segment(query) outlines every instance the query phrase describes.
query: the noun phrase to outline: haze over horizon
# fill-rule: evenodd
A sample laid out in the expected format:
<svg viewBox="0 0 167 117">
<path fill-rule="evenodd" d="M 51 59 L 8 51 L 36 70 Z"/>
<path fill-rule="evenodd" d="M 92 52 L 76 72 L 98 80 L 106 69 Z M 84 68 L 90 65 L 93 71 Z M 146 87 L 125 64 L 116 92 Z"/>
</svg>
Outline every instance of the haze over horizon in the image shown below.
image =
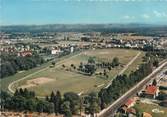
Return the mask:
<svg viewBox="0 0 167 117">
<path fill-rule="evenodd" d="M 167 1 L 159 0 L 155 0 L 151 2 L 150 0 L 11 0 L 2 0 L 0 8 L 1 12 L 0 19 L 0 24 L 3 25 L 33 25 L 56 24 L 115 24 L 113 23 L 122 24 L 136 23 L 149 24 L 167 24 Z"/>
</svg>

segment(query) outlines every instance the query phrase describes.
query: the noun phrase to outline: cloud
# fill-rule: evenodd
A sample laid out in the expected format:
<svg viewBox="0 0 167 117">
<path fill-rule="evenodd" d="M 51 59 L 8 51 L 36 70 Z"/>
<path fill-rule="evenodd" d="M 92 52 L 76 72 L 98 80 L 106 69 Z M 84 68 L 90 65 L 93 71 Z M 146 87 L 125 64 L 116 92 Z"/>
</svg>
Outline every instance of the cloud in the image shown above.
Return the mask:
<svg viewBox="0 0 167 117">
<path fill-rule="evenodd" d="M 156 17 L 167 17 L 167 13 L 163 12 L 161 12 L 154 10 L 153 12 Z"/>
<path fill-rule="evenodd" d="M 142 17 L 145 19 L 149 19 L 151 17 L 147 14 L 143 14 Z"/>
<path fill-rule="evenodd" d="M 135 17 L 133 16 L 126 15 L 122 18 L 125 19 L 135 19 Z"/>
</svg>

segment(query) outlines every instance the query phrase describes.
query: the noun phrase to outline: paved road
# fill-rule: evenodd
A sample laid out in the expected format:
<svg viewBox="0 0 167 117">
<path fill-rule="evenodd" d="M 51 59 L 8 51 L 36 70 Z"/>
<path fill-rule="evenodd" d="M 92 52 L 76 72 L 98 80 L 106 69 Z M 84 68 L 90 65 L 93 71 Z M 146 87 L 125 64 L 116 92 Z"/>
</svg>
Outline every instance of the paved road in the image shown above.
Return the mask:
<svg viewBox="0 0 167 117">
<path fill-rule="evenodd" d="M 30 77 L 36 74 L 44 71 L 50 68 L 48 67 L 46 67 L 38 71 L 34 72 L 33 73 L 26 76 L 15 81 L 11 82 L 8 86 L 8 90 L 12 93 L 16 92 L 15 91 L 12 87 L 13 87 L 13 85 L 17 83 Z M 66 59 L 60 61 L 56 63 L 56 67 L 54 68 L 56 68 L 63 64 L 63 62 L 73 58 L 80 55 L 82 52 L 81 53 L 74 55 Z"/>
<path fill-rule="evenodd" d="M 131 59 L 132 60 L 128 62 L 130 63 L 126 64 L 126 66 L 116 75 L 113 77 L 117 77 L 115 76 L 119 75 L 123 74 L 134 61 L 140 56 L 141 52 L 138 52 L 138 53 L 135 57 Z M 114 79 L 112 79 L 105 88 L 107 88 L 112 84 L 112 80 Z"/>
<path fill-rule="evenodd" d="M 161 68 L 165 68 L 163 67 L 167 66 L 167 61 L 166 59 L 164 63 L 163 63 L 150 74 L 141 81 L 136 85 L 132 88 L 119 98 L 107 108 L 101 111 L 98 115 L 98 117 L 113 117 L 114 114 L 117 109 L 130 97 L 140 90 L 141 90 L 142 87 L 150 81 L 153 77 L 155 75 L 163 69 Z"/>
</svg>

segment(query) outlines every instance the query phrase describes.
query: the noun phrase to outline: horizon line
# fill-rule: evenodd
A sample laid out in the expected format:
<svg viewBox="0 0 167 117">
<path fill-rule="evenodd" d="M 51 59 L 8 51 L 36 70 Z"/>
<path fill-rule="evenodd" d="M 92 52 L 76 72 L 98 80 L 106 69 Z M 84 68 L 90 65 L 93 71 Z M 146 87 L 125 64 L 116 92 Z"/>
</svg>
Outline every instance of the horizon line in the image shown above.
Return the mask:
<svg viewBox="0 0 167 117">
<path fill-rule="evenodd" d="M 0 24 L 0 28 L 2 25 L 2 27 L 9 26 L 37 26 L 52 25 L 112 25 L 117 24 L 122 25 L 126 25 L 133 24 L 131 25 L 136 24 L 141 24 L 145 25 L 143 24 L 148 25 L 162 25 L 167 26 L 167 22 L 162 22 L 160 23 L 156 22 L 158 23 L 153 23 L 139 22 L 129 22 L 125 23 L 53 23 L 39 24 Z"/>
</svg>

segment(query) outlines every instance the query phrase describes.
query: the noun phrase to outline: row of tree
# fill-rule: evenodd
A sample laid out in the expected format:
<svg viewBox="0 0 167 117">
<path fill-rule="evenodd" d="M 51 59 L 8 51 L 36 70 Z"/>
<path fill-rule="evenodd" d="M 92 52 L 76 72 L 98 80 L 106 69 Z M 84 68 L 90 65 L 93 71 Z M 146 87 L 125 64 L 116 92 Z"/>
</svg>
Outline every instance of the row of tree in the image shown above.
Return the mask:
<svg viewBox="0 0 167 117">
<path fill-rule="evenodd" d="M 152 63 L 150 62 L 143 64 L 139 67 L 139 69 L 134 72 L 130 73 L 130 75 L 128 76 L 124 74 L 125 75 L 121 75 L 117 76 L 114 80 L 113 78 L 112 84 L 108 87 L 109 88 L 103 89 L 99 92 L 99 97 L 101 101 L 101 106 L 100 104 L 101 109 L 103 109 L 108 105 L 113 102 L 117 99 L 129 89 L 144 78 L 145 77 L 152 72 Z"/>
<path fill-rule="evenodd" d="M 112 66 L 113 68 L 117 66 L 119 66 L 120 63 L 118 58 L 116 57 L 115 56 L 111 63 L 109 62 L 96 63 L 94 58 L 93 57 L 89 57 L 87 64 L 84 64 L 81 62 L 78 69 L 80 71 L 90 75 L 94 74 L 97 68 L 108 68 L 108 70 L 112 70 L 111 69 Z"/>
<path fill-rule="evenodd" d="M 8 92 L 1 91 L 0 95 L 1 103 L 0 101 L 1 108 L 4 112 L 4 110 L 23 111 L 38 112 L 43 112 L 52 113 L 54 112 L 53 107 L 55 106 L 51 103 L 47 101 L 43 100 L 41 100 L 35 97 L 35 93 L 33 91 L 29 91 L 26 89 L 22 90 L 24 89 L 18 89 L 20 90 L 16 90 L 15 94 L 13 96 L 7 93 Z"/>
<path fill-rule="evenodd" d="M 114 57 L 112 61 L 113 62 L 104 62 L 104 61 L 100 63 L 98 63 L 95 65 L 99 68 L 106 68 L 111 69 L 111 66 L 113 68 L 119 66 L 120 62 L 119 63 L 119 58 L 118 57 Z"/>
<path fill-rule="evenodd" d="M 44 62 L 43 58 L 36 54 L 31 55 L 33 56 L 29 56 L 21 57 L 23 56 L 18 56 L 15 54 L 10 54 L 2 53 L 0 57 L 1 61 L 0 67 L 1 71 L 0 74 L 0 78 L 3 78 L 8 76 L 13 75 L 19 71 L 22 70 L 27 70 L 35 67 L 43 63 L 44 63 Z"/>
<path fill-rule="evenodd" d="M 50 95 L 51 96 L 46 96 L 45 100 L 43 99 L 38 99 L 33 91 L 29 91 L 26 89 L 19 88 L 21 89 L 17 90 L 16 90 L 13 96 L 6 92 L 2 91 L 1 91 L 0 95 L 1 103 L 0 101 L 1 110 L 4 111 L 10 110 L 14 111 L 23 112 L 21 111 L 38 112 L 54 113 L 57 115 L 62 114 L 66 117 L 72 117 L 72 115 L 81 114 L 84 110 L 86 114 L 93 114 L 99 111 L 100 110 L 99 105 L 99 101 L 98 94 L 96 93 L 90 93 L 89 95 L 82 97 L 77 94 L 73 92 L 68 92 L 66 93 L 62 96 L 60 92 L 58 90 L 55 94 L 53 91 Z"/>
<path fill-rule="evenodd" d="M 72 117 L 72 115 L 79 115 L 77 114 L 81 115 L 83 111 L 85 114 L 89 114 L 93 115 L 98 112 L 100 111 L 100 101 L 98 95 L 98 93 L 93 92 L 89 94 L 84 96 L 80 96 L 77 94 L 73 92 L 69 92 L 65 93 L 62 97 L 61 94 L 58 90 L 56 93 L 56 95 L 53 91 L 50 96 L 51 97 L 46 96 L 46 101 L 51 102 L 54 104 L 54 111 L 56 115 L 61 114 L 65 115 L 67 117 Z"/>
</svg>

